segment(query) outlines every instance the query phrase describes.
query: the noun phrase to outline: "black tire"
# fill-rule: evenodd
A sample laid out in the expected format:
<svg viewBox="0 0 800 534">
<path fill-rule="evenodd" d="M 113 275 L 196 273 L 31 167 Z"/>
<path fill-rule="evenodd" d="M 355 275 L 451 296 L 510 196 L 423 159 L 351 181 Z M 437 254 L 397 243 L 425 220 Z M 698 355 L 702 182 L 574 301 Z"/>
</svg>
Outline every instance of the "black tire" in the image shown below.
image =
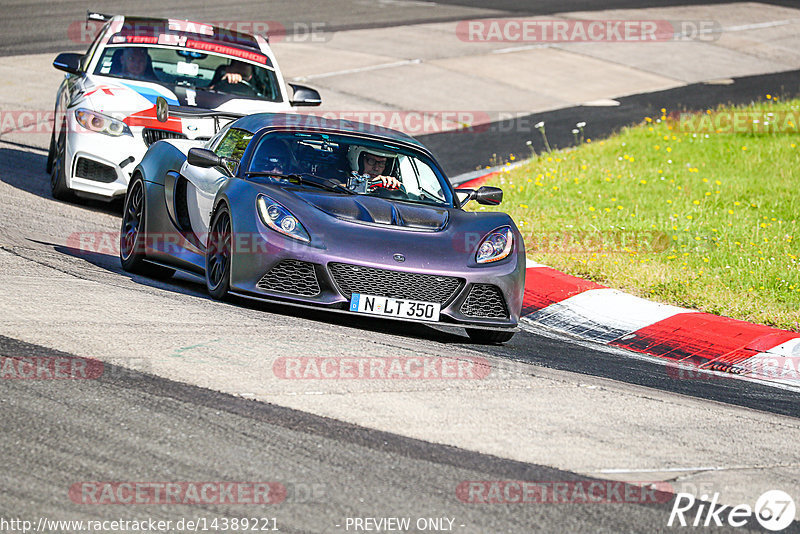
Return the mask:
<svg viewBox="0 0 800 534">
<path fill-rule="evenodd" d="M 143 178 L 137 174 L 129 185 L 125 199 L 120 234 L 120 259 L 122 267 L 126 271 L 145 275 L 156 278 L 169 278 L 174 274 L 175 270 L 146 262 L 145 250 L 146 234 L 145 230 L 146 208 L 146 193 Z"/>
<path fill-rule="evenodd" d="M 74 195 L 68 187 L 66 183 L 66 134 L 65 125 L 62 124 L 57 139 L 55 137 L 55 130 L 53 133 L 51 148 L 52 148 L 52 157 L 48 156 L 48 165 L 50 173 L 50 178 L 51 192 L 54 199 L 66 201 L 74 199 Z"/>
<path fill-rule="evenodd" d="M 55 121 L 52 133 L 51 131 L 51 136 L 46 164 L 46 171 L 49 175 L 52 171 L 52 168 L 55 151 Z"/>
<path fill-rule="evenodd" d="M 212 297 L 218 300 L 224 300 L 229 296 L 231 259 L 232 255 L 231 248 L 232 226 L 230 212 L 226 205 L 222 205 L 214 214 L 209 233 L 206 254 L 206 274 L 207 290 Z"/>
<path fill-rule="evenodd" d="M 481 344 L 495 344 L 504 343 L 510 340 L 514 336 L 515 332 L 513 331 L 499 331 L 491 330 L 473 329 L 467 328 L 466 331 L 472 341 Z"/>
</svg>

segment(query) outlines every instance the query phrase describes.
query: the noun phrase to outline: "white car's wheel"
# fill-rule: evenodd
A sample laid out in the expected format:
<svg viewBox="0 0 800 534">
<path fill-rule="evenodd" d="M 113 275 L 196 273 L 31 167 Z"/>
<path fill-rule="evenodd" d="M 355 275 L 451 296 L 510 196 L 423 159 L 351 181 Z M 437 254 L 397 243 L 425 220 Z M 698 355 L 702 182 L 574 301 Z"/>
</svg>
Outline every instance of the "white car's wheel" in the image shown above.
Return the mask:
<svg viewBox="0 0 800 534">
<path fill-rule="evenodd" d="M 58 131 L 58 135 L 56 138 L 54 133 L 52 147 L 52 157 L 48 157 L 50 171 L 51 193 L 54 198 L 60 200 L 70 200 L 75 197 L 72 192 L 66 184 L 66 129 L 63 123 Z"/>
</svg>

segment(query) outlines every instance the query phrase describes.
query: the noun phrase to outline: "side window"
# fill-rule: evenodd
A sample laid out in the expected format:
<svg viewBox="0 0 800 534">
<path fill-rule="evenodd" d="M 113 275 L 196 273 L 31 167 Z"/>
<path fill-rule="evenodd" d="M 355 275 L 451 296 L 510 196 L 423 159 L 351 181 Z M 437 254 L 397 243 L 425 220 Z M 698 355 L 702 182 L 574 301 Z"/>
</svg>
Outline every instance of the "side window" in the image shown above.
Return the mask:
<svg viewBox="0 0 800 534">
<path fill-rule="evenodd" d="M 239 162 L 253 135 L 247 131 L 235 128 L 230 128 L 221 140 L 219 144 L 214 151 L 219 156 L 236 160 L 228 163 L 229 170 L 234 173 Z"/>
</svg>

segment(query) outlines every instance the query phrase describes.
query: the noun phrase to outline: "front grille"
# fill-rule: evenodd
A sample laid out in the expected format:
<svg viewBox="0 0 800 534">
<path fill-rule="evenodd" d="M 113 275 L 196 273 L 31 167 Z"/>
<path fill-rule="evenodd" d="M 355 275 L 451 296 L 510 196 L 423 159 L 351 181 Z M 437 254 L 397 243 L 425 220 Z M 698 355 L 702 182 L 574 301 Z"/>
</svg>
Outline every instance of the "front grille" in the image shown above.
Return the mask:
<svg viewBox="0 0 800 534">
<path fill-rule="evenodd" d="M 87 158 L 79 157 L 76 165 L 75 176 L 104 183 L 113 183 L 117 178 L 117 174 L 114 168 L 109 166 Z"/>
<path fill-rule="evenodd" d="M 461 307 L 461 311 L 465 316 L 483 318 L 508 318 L 508 310 L 503 295 L 499 288 L 493 285 L 483 284 L 474 284 L 471 289 L 468 296 Z"/>
<path fill-rule="evenodd" d="M 157 141 L 165 139 L 185 139 L 188 137 L 182 133 L 168 130 L 145 128 L 142 131 L 142 136 L 148 147 Z"/>
<path fill-rule="evenodd" d="M 463 283 L 461 279 L 455 277 L 421 274 L 396 271 L 338 263 L 330 263 L 329 267 L 335 281 L 342 293 L 349 299 L 353 293 L 357 293 L 403 299 L 431 302 L 437 302 L 443 305 L 450 300 Z"/>
<path fill-rule="evenodd" d="M 296 260 L 283 260 L 266 274 L 262 278 L 257 285 L 260 289 L 270 291 L 303 296 L 314 296 L 320 294 L 320 289 L 313 264 Z"/>
</svg>

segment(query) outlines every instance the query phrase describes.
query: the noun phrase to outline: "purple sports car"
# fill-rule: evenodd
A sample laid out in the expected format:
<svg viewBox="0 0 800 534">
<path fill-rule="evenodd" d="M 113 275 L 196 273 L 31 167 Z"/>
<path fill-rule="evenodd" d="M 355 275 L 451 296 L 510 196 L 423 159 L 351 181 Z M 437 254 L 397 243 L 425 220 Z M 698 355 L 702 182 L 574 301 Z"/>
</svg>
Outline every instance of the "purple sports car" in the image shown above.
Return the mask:
<svg viewBox="0 0 800 534">
<path fill-rule="evenodd" d="M 178 269 L 205 277 L 209 293 L 218 300 L 230 295 L 394 319 L 463 326 L 474 341 L 484 343 L 507 342 L 516 331 L 524 292 L 525 255 L 523 241 L 512 219 L 502 212 L 466 212 L 462 208 L 470 199 L 486 205 L 499 205 L 503 192 L 496 188 L 454 189 L 430 153 L 414 139 L 402 133 L 365 124 L 286 114 L 255 114 L 233 121 L 200 148 L 196 141 L 166 140 L 153 143 L 133 174 L 126 197 L 120 239 L 120 258 L 124 269 L 154 276 L 170 276 Z"/>
</svg>

